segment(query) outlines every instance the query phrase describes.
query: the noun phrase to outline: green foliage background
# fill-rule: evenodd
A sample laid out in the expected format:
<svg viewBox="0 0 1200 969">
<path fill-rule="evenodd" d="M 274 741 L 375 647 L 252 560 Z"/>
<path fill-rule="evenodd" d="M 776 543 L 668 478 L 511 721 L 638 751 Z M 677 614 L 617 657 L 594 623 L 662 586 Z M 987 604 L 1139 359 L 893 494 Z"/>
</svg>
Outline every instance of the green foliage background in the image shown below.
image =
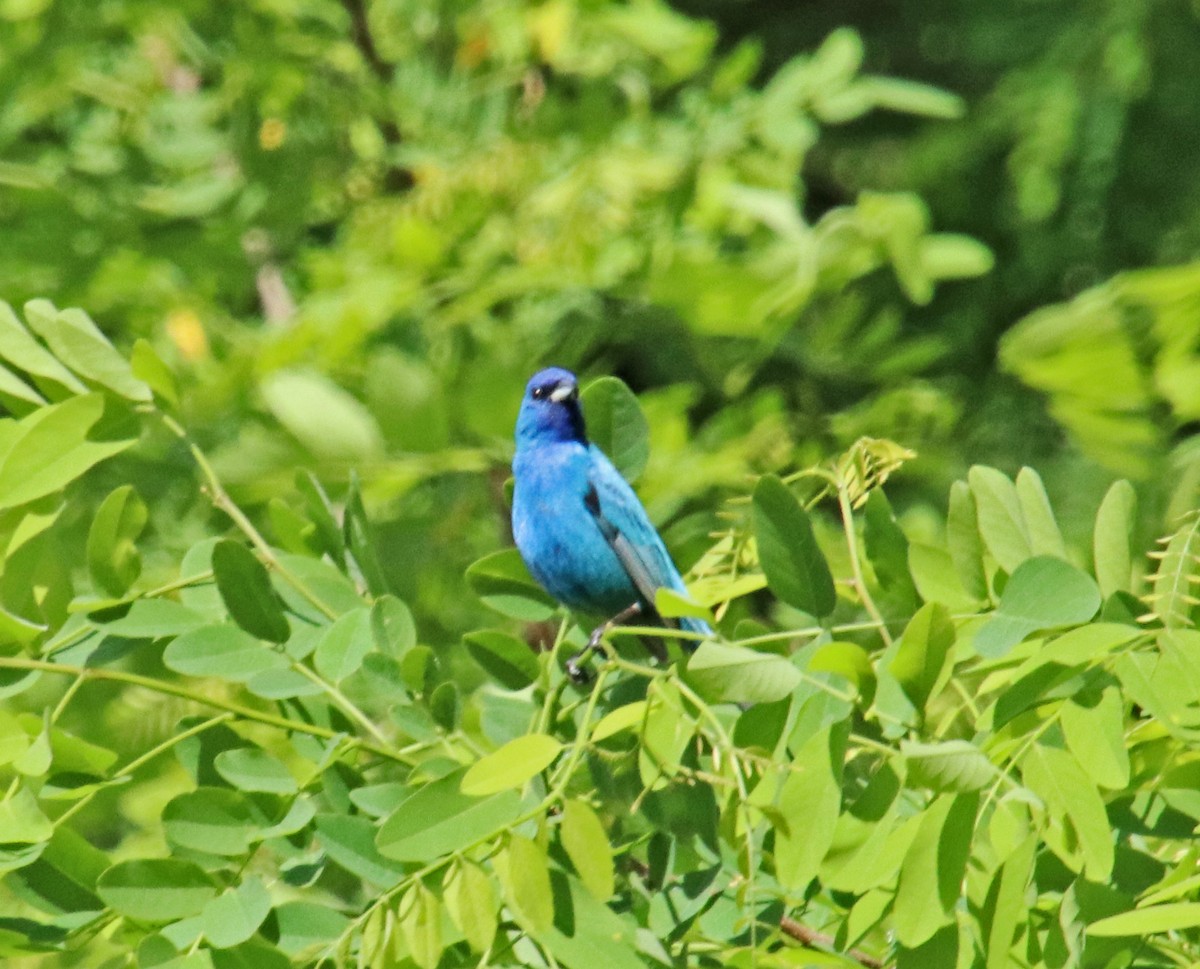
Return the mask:
<svg viewBox="0 0 1200 969">
<path fill-rule="evenodd" d="M 0 0 L 0 299 L 0 405 L 0 693 L 0 950 L 13 966 L 564 965 L 1170 965 L 1198 957 L 1195 606 L 1200 389 L 1200 108 L 1192 93 L 1200 17 L 1184 2 L 811 4 L 657 0 L 204 2 Z M 622 636 L 588 688 L 566 682 L 561 664 L 586 634 L 554 614 L 506 546 L 510 431 L 525 378 L 545 362 L 579 369 L 591 426 L 637 487 L 724 639 L 659 669 Z"/>
</svg>

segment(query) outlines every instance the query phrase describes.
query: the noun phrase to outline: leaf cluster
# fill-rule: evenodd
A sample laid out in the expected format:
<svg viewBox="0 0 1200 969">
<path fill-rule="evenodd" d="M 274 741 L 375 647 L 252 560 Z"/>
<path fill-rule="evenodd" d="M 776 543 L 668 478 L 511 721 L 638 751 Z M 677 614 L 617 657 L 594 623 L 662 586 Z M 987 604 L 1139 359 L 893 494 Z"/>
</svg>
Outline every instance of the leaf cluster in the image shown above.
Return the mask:
<svg viewBox="0 0 1200 969">
<path fill-rule="evenodd" d="M 540 653 L 504 627 L 469 632 L 463 650 L 428 635 L 375 571 L 376 543 L 356 490 L 337 508 L 310 476 L 278 500 L 262 529 L 229 496 L 208 457 L 172 415 L 170 374 L 142 349 L 138 366 L 126 363 L 80 314 L 35 303 L 0 345 L 26 415 L 3 421 L 4 467 L 30 468 L 7 514 L 5 613 L 3 767 L 8 789 L 0 809 L 6 914 L 0 941 L 8 958 L 83 952 L 93 963 L 135 952 L 138 966 L 501 966 L 914 965 L 1169 965 L 1196 957 L 1195 765 L 1197 743 L 1194 600 L 1165 594 L 1194 582 L 1190 521 L 1170 540 L 1148 587 L 1130 535 L 1136 508 L 1129 485 L 1118 483 L 1098 511 L 1089 555 L 1067 546 L 1037 473 L 976 468 L 952 489 L 944 537 L 913 543 L 892 515 L 880 483 L 911 457 L 882 441 L 784 479 L 768 474 L 732 508 L 693 589 L 724 635 L 663 667 L 648 663 L 621 634 L 611 638 L 590 685 L 575 687 L 563 667 L 584 634 L 565 620 Z M 71 526 L 97 464 L 153 460 L 157 432 L 175 436 L 225 524 L 181 554 L 169 581 L 152 585 L 140 573 L 147 505 L 125 484 L 94 505 L 86 531 Z M 467 581 L 491 607 L 529 622 L 550 616 L 550 606 L 508 551 L 473 566 Z M 584 394 L 629 463 L 643 460 L 647 426 L 625 386 L 610 380 Z M 33 565 L 52 552 L 70 584 L 41 594 Z M 88 339 L 53 342 L 63 326 Z"/>
</svg>

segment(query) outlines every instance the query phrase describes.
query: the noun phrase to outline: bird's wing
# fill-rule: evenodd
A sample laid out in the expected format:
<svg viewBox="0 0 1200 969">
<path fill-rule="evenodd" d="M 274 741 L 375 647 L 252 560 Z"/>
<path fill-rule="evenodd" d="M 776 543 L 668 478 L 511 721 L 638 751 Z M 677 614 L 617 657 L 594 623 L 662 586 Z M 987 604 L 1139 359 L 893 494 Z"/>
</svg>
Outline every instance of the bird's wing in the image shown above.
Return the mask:
<svg viewBox="0 0 1200 969">
<path fill-rule="evenodd" d="M 584 500 L 602 533 L 645 603 L 653 608 L 656 590 L 663 587 L 683 592 L 682 579 L 635 493 L 605 455 L 593 446 L 590 450 L 589 488 Z"/>
</svg>

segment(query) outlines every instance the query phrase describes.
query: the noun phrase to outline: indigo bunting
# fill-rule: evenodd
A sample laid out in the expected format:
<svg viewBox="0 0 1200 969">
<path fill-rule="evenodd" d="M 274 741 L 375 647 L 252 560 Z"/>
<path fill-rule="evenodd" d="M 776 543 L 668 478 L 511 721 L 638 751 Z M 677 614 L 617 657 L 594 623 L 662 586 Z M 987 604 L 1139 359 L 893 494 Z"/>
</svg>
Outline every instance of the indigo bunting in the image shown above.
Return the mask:
<svg viewBox="0 0 1200 969">
<path fill-rule="evenodd" d="M 687 594 L 682 578 L 634 491 L 601 450 L 587 440 L 576 377 L 567 370 L 552 367 L 536 373 L 527 385 L 517 421 L 512 522 L 516 545 L 531 574 L 552 597 L 571 609 L 612 618 L 594 632 L 588 649 L 594 648 L 610 626 L 641 614 L 650 622 L 712 637 L 710 625 L 693 617 L 665 620 L 655 611 L 655 593 L 660 587 Z M 575 676 L 579 665 L 567 669 Z"/>
</svg>

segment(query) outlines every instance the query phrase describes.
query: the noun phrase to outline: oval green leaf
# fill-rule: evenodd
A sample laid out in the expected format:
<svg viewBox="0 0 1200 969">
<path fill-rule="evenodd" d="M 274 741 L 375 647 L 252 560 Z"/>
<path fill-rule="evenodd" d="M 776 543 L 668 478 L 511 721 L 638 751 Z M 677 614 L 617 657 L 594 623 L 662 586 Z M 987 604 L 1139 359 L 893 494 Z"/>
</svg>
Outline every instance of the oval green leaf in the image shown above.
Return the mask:
<svg viewBox="0 0 1200 969">
<path fill-rule="evenodd" d="M 89 529 L 86 546 L 86 558 L 92 578 L 103 591 L 112 596 L 123 596 L 141 572 L 141 560 L 135 542 L 147 523 L 148 509 L 132 485 L 123 485 L 111 492 L 100 505 Z"/>
<path fill-rule="evenodd" d="M 562 743 L 549 735 L 535 733 L 516 738 L 471 766 L 463 777 L 461 789 L 464 794 L 475 796 L 483 796 L 521 787 L 526 782 L 551 764 L 562 749 Z"/>
<path fill-rule="evenodd" d="M 760 562 L 770 588 L 783 601 L 818 618 L 828 615 L 836 606 L 836 592 L 830 570 L 816 541 L 808 515 L 793 494 L 777 476 L 765 475 L 758 481 L 753 494 L 753 521 Z"/>
<path fill-rule="evenodd" d="M 101 899 L 116 912 L 131 919 L 149 922 L 167 922 L 199 914 L 210 900 L 216 896 L 217 890 L 212 880 L 198 865 L 187 861 L 171 859 L 145 859 L 120 862 L 103 872 L 97 882 L 96 890 Z"/>
<path fill-rule="evenodd" d="M 1042 630 L 1081 624 L 1092 618 L 1101 606 L 1100 590 L 1091 577 L 1063 560 L 1052 556 L 1040 556 L 1024 560 L 1012 574 L 1005 588 L 995 615 L 975 635 L 974 646 L 981 655 L 993 658 L 1004 655 L 1029 634 Z"/>
<path fill-rule="evenodd" d="M 627 481 L 634 482 L 641 475 L 649 459 L 649 425 L 635 396 L 625 383 L 616 377 L 606 376 L 592 382 L 582 391 L 581 400 L 586 420 L 589 439 L 609 457 Z"/>
<path fill-rule="evenodd" d="M 473 592 L 489 607 L 507 616 L 525 621 L 541 621 L 553 614 L 558 605 L 545 593 L 532 577 L 516 549 L 512 548 L 490 554 L 472 564 L 466 571 L 466 579 Z"/>
<path fill-rule="evenodd" d="M 278 643 L 286 642 L 291 632 L 278 598 L 275 594 L 267 570 L 250 549 L 239 541 L 227 539 L 216 543 L 212 550 L 212 564 L 218 589 L 231 617 L 242 628 L 256 637 Z"/>
</svg>

